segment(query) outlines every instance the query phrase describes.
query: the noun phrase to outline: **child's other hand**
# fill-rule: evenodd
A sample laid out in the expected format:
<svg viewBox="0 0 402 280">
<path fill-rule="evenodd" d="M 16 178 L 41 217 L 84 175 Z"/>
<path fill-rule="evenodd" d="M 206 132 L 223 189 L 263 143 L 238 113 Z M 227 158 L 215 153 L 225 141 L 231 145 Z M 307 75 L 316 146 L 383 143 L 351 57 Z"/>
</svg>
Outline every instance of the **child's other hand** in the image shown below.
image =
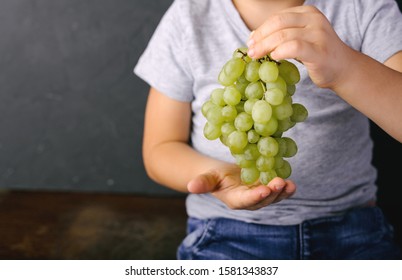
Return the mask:
<svg viewBox="0 0 402 280">
<path fill-rule="evenodd" d="M 240 177 L 240 168 L 233 164 L 224 164 L 223 166 L 200 175 L 195 178 L 188 183 L 187 188 L 190 193 L 210 193 L 226 204 L 230 209 L 239 209 L 256 210 L 287 198 L 294 194 L 296 190 L 295 184 L 290 180 L 284 180 L 278 177 L 273 179 L 268 185 L 254 184 L 256 185 L 248 186 L 242 184 Z"/>
<path fill-rule="evenodd" d="M 342 74 L 345 74 L 344 68 L 347 67 L 350 56 L 354 54 L 353 50 L 346 45 L 338 36 L 325 16 L 316 8 L 312 6 L 299 6 L 284 10 L 269 17 L 267 21 L 253 32 L 250 36 L 248 43 L 250 57 L 257 58 L 270 54 L 273 59 L 277 60 L 294 58 L 300 61 L 306 66 L 310 77 L 317 86 L 328 88 L 334 88 L 340 79 Z"/>
</svg>

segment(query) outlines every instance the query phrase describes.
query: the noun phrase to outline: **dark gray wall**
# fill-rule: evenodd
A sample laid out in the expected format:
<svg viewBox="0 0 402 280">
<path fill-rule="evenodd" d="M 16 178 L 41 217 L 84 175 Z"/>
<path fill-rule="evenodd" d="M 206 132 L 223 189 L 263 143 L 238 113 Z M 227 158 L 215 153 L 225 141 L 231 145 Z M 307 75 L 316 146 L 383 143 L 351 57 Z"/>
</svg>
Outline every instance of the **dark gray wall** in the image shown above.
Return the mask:
<svg viewBox="0 0 402 280">
<path fill-rule="evenodd" d="M 147 86 L 133 74 L 132 70 L 158 22 L 171 1 L 125 0 L 72 0 L 64 1 L 42 0 L 2 0 L 0 11 L 0 187 L 22 189 L 42 189 L 127 192 L 162 194 L 172 193 L 150 181 L 144 171 L 141 155 L 142 126 L 144 109 L 147 93 Z"/>
<path fill-rule="evenodd" d="M 45 0 L 2 0 L 0 13 L 0 188 L 43 189 L 118 192 L 149 194 L 177 194 L 152 182 L 145 174 L 141 156 L 141 147 L 144 109 L 148 87 L 131 72 L 164 12 L 172 0 L 67 0 L 63 1 Z M 402 157 L 401 145 L 374 126 L 373 135 L 376 142 L 374 162 L 379 169 L 380 196 L 384 202 L 399 206 L 399 197 L 393 195 L 392 188 L 399 180 L 400 164 L 394 165 L 389 163 L 389 158 L 394 157 L 398 160 Z"/>
</svg>

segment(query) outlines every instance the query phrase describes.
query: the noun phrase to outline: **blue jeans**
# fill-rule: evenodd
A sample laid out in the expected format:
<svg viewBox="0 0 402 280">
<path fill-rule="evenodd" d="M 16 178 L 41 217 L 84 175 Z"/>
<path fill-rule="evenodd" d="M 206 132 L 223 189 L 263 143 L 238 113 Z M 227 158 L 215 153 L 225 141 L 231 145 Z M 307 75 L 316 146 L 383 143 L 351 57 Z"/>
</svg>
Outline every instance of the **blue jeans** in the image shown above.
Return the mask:
<svg viewBox="0 0 402 280">
<path fill-rule="evenodd" d="M 283 226 L 262 225 L 221 218 L 203 220 L 188 218 L 188 234 L 179 247 L 177 253 L 177 258 L 181 260 L 188 259 L 204 259 L 225 260 L 236 259 L 240 260 L 265 259 L 283 260 L 288 259 L 319 259 L 330 260 L 353 259 L 373 260 L 390 259 L 401 259 L 401 252 L 394 242 L 392 226 L 387 222 L 380 208 L 376 207 L 366 207 L 352 210 L 344 215 L 332 217 L 315 219 L 306 221 L 299 225 Z"/>
</svg>

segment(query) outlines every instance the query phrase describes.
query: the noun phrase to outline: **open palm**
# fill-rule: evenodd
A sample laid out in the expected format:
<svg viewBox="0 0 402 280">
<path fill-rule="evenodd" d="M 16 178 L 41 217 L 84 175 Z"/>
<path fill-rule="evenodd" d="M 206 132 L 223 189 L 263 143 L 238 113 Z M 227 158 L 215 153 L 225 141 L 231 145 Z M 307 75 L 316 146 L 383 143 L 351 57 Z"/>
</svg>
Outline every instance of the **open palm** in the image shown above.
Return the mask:
<svg viewBox="0 0 402 280">
<path fill-rule="evenodd" d="M 258 182 L 251 185 L 246 185 L 241 182 L 240 175 L 240 168 L 234 164 L 223 164 L 219 168 L 213 169 L 206 173 L 199 175 L 188 183 L 188 190 L 192 193 L 210 193 L 226 204 L 230 209 L 239 209 L 256 210 L 269 205 L 280 201 L 293 195 L 296 190 L 295 184 L 290 180 L 284 180 L 281 178 L 277 177 L 272 180 L 266 186 Z"/>
</svg>

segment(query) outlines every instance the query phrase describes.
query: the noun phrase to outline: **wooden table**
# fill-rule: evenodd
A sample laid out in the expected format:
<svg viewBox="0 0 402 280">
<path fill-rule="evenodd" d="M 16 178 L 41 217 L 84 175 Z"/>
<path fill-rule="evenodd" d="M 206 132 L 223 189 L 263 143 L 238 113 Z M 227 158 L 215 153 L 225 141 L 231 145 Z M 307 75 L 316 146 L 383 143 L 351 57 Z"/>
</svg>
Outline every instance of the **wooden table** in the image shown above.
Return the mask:
<svg viewBox="0 0 402 280">
<path fill-rule="evenodd" d="M 148 260 L 175 259 L 177 247 L 185 235 L 186 218 L 184 197 L 152 197 L 122 194 L 79 193 L 69 192 L 25 191 L 0 191 L 0 259 L 78 259 L 83 260 L 87 259 Z M 402 225 L 400 217 L 401 205 L 393 205 L 383 204 L 382 208 L 395 229 L 396 240 L 402 249 Z"/>
<path fill-rule="evenodd" d="M 31 191 L 4 191 L 0 191 L 0 259 L 96 259 L 115 259 L 119 260 L 134 259 L 175 259 L 177 247 L 185 235 L 186 216 L 185 212 L 184 197 L 151 197 L 121 194 L 113 194 Z"/>
</svg>

